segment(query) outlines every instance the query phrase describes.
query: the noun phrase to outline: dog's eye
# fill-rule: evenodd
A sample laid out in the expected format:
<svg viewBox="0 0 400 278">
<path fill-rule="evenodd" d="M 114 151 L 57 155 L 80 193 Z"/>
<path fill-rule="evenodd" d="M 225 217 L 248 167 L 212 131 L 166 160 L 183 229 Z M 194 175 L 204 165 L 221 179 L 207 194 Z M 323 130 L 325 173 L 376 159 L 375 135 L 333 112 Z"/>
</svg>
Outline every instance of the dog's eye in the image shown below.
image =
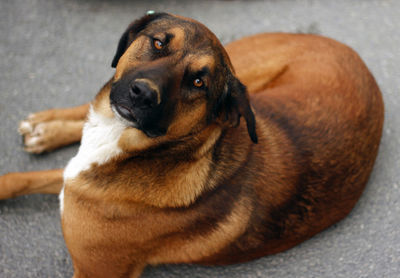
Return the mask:
<svg viewBox="0 0 400 278">
<path fill-rule="evenodd" d="M 153 39 L 153 43 L 154 47 L 158 50 L 162 50 L 164 46 L 164 44 L 161 40 L 157 39 Z"/>
<path fill-rule="evenodd" d="M 195 80 L 194 78 L 193 85 L 198 88 L 199 88 L 203 87 L 204 83 L 202 79 L 198 78 L 196 78 Z"/>
</svg>

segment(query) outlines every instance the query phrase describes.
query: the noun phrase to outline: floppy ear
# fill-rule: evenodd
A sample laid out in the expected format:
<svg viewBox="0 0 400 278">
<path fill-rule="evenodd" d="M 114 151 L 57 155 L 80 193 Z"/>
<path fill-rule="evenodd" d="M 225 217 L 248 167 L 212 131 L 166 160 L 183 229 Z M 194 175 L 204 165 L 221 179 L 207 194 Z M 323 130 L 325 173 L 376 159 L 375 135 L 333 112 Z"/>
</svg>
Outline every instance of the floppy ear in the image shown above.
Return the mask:
<svg viewBox="0 0 400 278">
<path fill-rule="evenodd" d="M 130 45 L 136 38 L 137 36 L 148 24 L 156 19 L 160 18 L 164 16 L 165 16 L 169 15 L 165 13 L 155 13 L 151 14 L 148 14 L 137 20 L 132 22 L 128 27 L 121 37 L 118 44 L 117 50 L 112 62 L 112 66 L 114 69 L 117 65 L 119 60 L 126 50 Z"/>
<path fill-rule="evenodd" d="M 246 88 L 233 74 L 229 74 L 228 81 L 224 89 L 222 96 L 218 99 L 216 104 L 214 108 L 214 117 L 225 123 L 232 127 L 237 127 L 240 123 L 240 117 L 243 116 L 246 121 L 248 133 L 251 139 L 254 143 L 258 142 L 256 131 L 256 124 L 254 114 L 251 108 L 248 95 Z"/>
</svg>

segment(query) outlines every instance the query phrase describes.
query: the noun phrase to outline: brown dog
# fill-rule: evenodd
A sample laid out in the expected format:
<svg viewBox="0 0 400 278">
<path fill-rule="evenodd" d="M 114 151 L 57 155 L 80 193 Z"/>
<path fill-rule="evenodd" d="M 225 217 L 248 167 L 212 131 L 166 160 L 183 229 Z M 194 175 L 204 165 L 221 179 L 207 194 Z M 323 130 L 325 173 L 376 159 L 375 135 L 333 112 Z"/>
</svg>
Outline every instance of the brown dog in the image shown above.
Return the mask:
<svg viewBox="0 0 400 278">
<path fill-rule="evenodd" d="M 378 149 L 383 123 L 383 103 L 379 89 L 365 65 L 354 51 L 333 40 L 313 35 L 287 34 L 262 34 L 243 39 L 228 45 L 225 51 L 215 36 L 203 25 L 193 20 L 167 14 L 152 14 L 132 23 L 121 38 L 113 63 L 115 74 L 91 104 L 72 109 L 52 110 L 34 114 L 21 124 L 20 130 L 24 134 L 27 152 L 43 152 L 80 139 L 84 117 L 89 109 L 79 152 L 69 163 L 62 176 L 63 170 L 9 174 L 0 178 L 0 199 L 30 193 L 59 193 L 64 183 L 60 196 L 63 233 L 72 258 L 76 277 L 138 277 L 147 264 L 174 263 L 227 264 L 246 261 L 285 250 L 307 239 L 346 216 L 356 203 L 370 175 Z M 245 121 L 239 122 L 241 115 Z"/>
</svg>

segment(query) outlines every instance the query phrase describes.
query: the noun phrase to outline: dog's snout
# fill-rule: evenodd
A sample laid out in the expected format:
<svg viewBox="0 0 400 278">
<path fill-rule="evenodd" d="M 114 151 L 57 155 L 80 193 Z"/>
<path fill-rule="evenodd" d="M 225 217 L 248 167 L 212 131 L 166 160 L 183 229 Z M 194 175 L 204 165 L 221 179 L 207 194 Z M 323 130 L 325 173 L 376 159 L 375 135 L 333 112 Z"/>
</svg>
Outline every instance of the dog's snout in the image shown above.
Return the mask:
<svg viewBox="0 0 400 278">
<path fill-rule="evenodd" d="M 145 109 L 154 107 L 158 105 L 160 101 L 159 93 L 159 89 L 155 84 L 150 81 L 146 79 L 135 79 L 131 84 L 130 93 L 130 97 L 135 107 Z"/>
</svg>

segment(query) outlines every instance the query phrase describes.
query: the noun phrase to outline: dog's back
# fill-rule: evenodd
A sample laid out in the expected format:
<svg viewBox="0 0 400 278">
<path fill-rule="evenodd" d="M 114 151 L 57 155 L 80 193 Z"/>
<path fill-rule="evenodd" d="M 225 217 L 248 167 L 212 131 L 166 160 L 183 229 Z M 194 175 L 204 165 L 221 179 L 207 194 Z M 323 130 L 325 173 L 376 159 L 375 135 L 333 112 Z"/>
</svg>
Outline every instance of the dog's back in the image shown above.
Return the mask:
<svg viewBox="0 0 400 278">
<path fill-rule="evenodd" d="M 243 39 L 230 44 L 226 48 L 238 76 L 248 88 L 258 124 L 259 144 L 252 147 L 252 157 L 248 160 L 246 169 L 258 169 L 259 173 L 253 173 L 253 180 L 258 196 L 254 210 L 270 216 L 266 219 L 253 214 L 252 223 L 262 223 L 264 231 L 260 233 L 260 226 L 254 224 L 254 242 L 265 241 L 264 247 L 255 247 L 251 257 L 273 253 L 284 250 L 308 238 L 338 221 L 348 214 L 360 196 L 371 172 L 377 154 L 383 123 L 383 103 L 379 89 L 374 79 L 358 55 L 348 47 L 330 39 L 312 35 L 284 34 L 263 34 Z M 251 232 L 246 235 L 247 244 L 252 237 Z M 227 254 L 234 250 L 226 250 Z M 260 238 L 260 234 L 266 235 Z"/>
</svg>

